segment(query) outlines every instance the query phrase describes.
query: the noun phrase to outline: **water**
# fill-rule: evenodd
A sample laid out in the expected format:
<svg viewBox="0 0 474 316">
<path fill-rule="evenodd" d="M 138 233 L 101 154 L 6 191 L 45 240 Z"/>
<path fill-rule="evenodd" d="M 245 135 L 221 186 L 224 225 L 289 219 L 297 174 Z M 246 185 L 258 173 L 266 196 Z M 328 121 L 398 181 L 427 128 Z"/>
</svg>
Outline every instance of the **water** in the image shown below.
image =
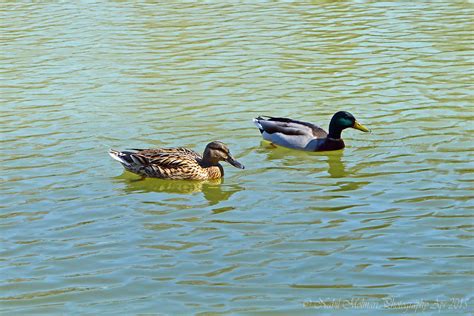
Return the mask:
<svg viewBox="0 0 474 316">
<path fill-rule="evenodd" d="M 7 315 L 28 314 L 253 313 L 310 314 L 319 313 L 419 313 L 468 314 L 473 311 L 472 132 L 474 6 L 468 2 L 318 2 L 310 4 L 275 3 L 247 4 L 213 3 L 61 3 L 1 4 L 1 31 L 1 202 L 0 313 Z M 149 179 L 141 181 L 107 156 L 107 148 L 186 146 L 201 152 L 210 140 L 225 140 L 234 155 L 248 168 L 242 171 L 225 164 L 226 176 L 223 181 L 206 183 Z M 325 128 L 336 110 L 348 110 L 373 131 L 372 135 L 349 129 L 342 134 L 348 147 L 340 152 L 308 153 L 268 147 L 250 120 L 260 114 L 288 116 L 317 123 Z"/>
</svg>

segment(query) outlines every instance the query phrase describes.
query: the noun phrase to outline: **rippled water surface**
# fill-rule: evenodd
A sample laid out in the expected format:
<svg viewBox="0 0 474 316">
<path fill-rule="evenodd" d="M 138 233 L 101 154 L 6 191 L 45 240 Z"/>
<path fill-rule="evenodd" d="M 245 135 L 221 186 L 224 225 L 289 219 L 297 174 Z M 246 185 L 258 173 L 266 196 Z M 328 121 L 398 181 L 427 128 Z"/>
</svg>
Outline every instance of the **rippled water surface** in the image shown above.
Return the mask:
<svg viewBox="0 0 474 316">
<path fill-rule="evenodd" d="M 311 314 L 319 312 L 378 313 L 420 312 L 469 313 L 473 311 L 473 205 L 472 201 L 473 159 L 473 4 L 468 2 L 340 2 L 233 4 L 171 2 L 132 4 L 118 1 L 100 4 L 73 2 L 59 3 L 3 3 L 0 8 L 0 100 L 1 199 L 0 208 L 0 314 L 201 313 L 252 313 Z M 221 182 L 142 180 L 126 172 L 107 155 L 108 148 L 186 146 L 201 152 L 208 141 L 222 139 L 247 169 L 239 170 L 225 164 L 226 178 Z M 259 114 L 288 116 L 317 123 L 325 128 L 336 110 L 348 110 L 374 132 L 344 131 L 345 150 L 326 153 L 308 153 L 273 148 L 264 143 L 250 119 Z"/>
</svg>

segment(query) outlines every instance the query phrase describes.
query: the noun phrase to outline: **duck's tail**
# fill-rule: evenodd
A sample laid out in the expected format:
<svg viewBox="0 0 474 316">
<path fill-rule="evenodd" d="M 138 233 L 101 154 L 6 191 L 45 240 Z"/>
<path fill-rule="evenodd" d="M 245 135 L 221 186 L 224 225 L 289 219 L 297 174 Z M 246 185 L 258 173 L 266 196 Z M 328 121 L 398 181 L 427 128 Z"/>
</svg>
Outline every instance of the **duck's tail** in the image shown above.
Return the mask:
<svg viewBox="0 0 474 316">
<path fill-rule="evenodd" d="M 254 124 L 255 124 L 262 134 L 264 131 L 264 130 L 260 122 L 260 121 L 265 119 L 260 116 L 258 117 L 253 119 Z"/>
<path fill-rule="evenodd" d="M 133 162 L 133 161 L 130 155 L 132 153 L 128 152 L 122 152 L 112 149 L 109 150 L 109 155 L 115 160 L 121 163 L 125 166 L 130 166 Z"/>
</svg>

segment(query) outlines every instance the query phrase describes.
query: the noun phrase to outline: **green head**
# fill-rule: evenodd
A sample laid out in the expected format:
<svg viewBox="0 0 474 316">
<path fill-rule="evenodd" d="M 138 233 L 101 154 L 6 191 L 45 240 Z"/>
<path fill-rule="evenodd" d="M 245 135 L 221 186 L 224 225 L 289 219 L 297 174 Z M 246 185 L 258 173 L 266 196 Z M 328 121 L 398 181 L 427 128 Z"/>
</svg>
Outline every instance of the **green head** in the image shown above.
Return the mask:
<svg viewBox="0 0 474 316">
<path fill-rule="evenodd" d="M 369 132 L 370 130 L 361 124 L 356 121 L 355 117 L 351 113 L 344 111 L 340 111 L 335 113 L 332 118 L 329 127 L 329 133 L 328 137 L 332 138 L 337 139 L 341 138 L 341 131 L 347 128 L 352 128 L 357 129 L 364 132 Z"/>
</svg>

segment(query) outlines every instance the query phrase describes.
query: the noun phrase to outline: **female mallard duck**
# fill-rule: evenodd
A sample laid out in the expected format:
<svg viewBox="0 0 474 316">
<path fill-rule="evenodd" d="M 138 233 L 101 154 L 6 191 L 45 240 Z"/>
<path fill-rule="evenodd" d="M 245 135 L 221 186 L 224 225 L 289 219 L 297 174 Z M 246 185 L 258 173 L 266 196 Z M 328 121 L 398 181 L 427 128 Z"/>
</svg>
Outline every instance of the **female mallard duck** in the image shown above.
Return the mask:
<svg viewBox="0 0 474 316">
<path fill-rule="evenodd" d="M 238 168 L 244 169 L 244 166 L 234 159 L 230 153 L 228 148 L 224 143 L 217 141 L 213 141 L 207 145 L 202 156 L 192 150 L 183 147 L 175 148 L 143 149 L 131 149 L 134 151 L 117 151 L 112 149 L 108 152 L 112 158 L 118 161 L 123 165 L 125 169 L 132 172 L 145 177 L 153 177 L 165 179 L 198 180 L 220 179 L 224 174 L 223 168 L 218 161 L 225 161 Z"/>
<path fill-rule="evenodd" d="M 345 145 L 341 137 L 342 130 L 350 127 L 369 133 L 369 129 L 357 122 L 353 115 L 345 111 L 339 111 L 333 115 L 329 125 L 329 134 L 321 128 L 311 123 L 294 120 L 287 118 L 280 118 L 270 117 L 267 119 L 260 117 L 253 119 L 259 129 L 264 139 L 276 145 L 296 149 L 310 151 L 325 151 L 343 149 Z"/>
</svg>

